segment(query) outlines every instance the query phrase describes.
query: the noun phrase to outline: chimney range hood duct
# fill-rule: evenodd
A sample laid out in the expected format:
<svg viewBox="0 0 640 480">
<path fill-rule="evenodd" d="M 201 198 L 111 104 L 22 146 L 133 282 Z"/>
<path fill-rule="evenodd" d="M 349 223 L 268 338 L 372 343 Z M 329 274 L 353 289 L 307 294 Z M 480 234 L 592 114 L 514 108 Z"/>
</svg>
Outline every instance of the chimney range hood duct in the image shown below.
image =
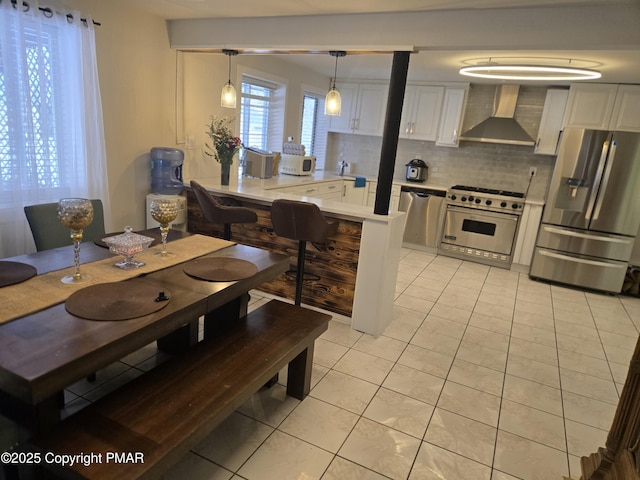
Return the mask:
<svg viewBox="0 0 640 480">
<path fill-rule="evenodd" d="M 463 134 L 459 139 L 461 140 L 491 143 L 533 146 L 535 142 L 518 123 L 514 118 L 515 109 L 519 90 L 519 85 L 504 84 L 506 85 L 497 85 L 494 100 L 494 110 L 493 115 L 472 128 Z"/>
</svg>

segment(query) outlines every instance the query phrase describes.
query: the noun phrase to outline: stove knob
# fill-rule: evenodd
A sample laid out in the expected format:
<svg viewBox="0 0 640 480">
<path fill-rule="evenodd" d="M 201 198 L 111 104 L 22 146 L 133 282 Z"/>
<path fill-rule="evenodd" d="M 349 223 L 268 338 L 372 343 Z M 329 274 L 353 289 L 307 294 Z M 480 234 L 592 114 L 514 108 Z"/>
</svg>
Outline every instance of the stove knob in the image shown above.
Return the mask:
<svg viewBox="0 0 640 480">
<path fill-rule="evenodd" d="M 507 206 L 507 202 L 503 202 L 505 201 L 501 202 L 500 206 L 504 208 L 505 207 Z"/>
<path fill-rule="evenodd" d="M 472 202 L 474 199 L 474 197 L 473 196 L 469 196 L 468 200 L 470 201 L 468 202 Z"/>
<path fill-rule="evenodd" d="M 515 204 L 512 204 L 512 208 L 514 209 L 518 209 L 519 207 L 519 205 L 517 203 L 513 203 Z"/>
<path fill-rule="evenodd" d="M 461 201 L 464 202 L 468 199 L 467 198 L 463 196 L 462 198 L 461 196 Z"/>
<path fill-rule="evenodd" d="M 481 199 L 480 198 L 476 198 L 475 201 L 476 205 L 477 204 L 481 203 Z"/>
<path fill-rule="evenodd" d="M 457 197 L 456 195 L 451 195 L 450 198 L 451 200 L 455 201 Z"/>
<path fill-rule="evenodd" d="M 489 200 L 485 200 L 487 201 L 485 202 L 487 206 L 490 206 L 492 204 L 492 200 L 488 199 Z"/>
</svg>

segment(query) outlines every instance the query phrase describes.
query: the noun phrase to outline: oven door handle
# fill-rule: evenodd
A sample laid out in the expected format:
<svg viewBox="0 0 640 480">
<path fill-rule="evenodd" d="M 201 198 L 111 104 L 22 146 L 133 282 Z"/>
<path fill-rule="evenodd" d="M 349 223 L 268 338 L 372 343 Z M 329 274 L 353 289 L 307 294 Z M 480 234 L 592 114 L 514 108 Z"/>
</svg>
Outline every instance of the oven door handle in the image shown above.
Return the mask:
<svg viewBox="0 0 640 480">
<path fill-rule="evenodd" d="M 477 208 L 460 207 L 456 205 L 449 204 L 446 208 L 446 211 L 465 214 L 471 215 L 482 216 L 486 216 L 490 218 L 503 219 L 507 218 L 513 221 L 517 222 L 519 218 L 519 215 L 509 212 L 496 211 Z"/>
</svg>

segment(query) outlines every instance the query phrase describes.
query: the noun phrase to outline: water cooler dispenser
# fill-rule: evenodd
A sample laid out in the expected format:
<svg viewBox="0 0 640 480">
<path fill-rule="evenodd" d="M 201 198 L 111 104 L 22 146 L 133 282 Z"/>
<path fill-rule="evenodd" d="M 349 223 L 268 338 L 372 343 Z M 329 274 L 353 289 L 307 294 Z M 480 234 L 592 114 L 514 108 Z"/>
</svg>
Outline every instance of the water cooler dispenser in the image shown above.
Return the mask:
<svg viewBox="0 0 640 480">
<path fill-rule="evenodd" d="M 184 152 L 178 149 L 162 147 L 155 147 L 150 150 L 151 162 L 151 192 L 146 199 L 146 228 L 154 228 L 160 225 L 153 219 L 149 213 L 151 201 L 155 199 L 171 199 L 176 201 L 178 205 L 178 214 L 175 220 L 171 223 L 171 228 L 186 231 L 187 227 L 187 204 L 186 197 L 180 195 L 184 186 L 182 176 L 182 168 L 184 160 Z"/>
</svg>

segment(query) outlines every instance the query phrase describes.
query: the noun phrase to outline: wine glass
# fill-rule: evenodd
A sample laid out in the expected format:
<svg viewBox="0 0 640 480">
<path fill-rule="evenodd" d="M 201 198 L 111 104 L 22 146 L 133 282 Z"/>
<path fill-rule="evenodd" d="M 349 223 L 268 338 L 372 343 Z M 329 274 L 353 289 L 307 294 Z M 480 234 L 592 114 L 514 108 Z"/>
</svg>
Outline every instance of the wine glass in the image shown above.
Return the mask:
<svg viewBox="0 0 640 480">
<path fill-rule="evenodd" d="M 178 205 L 175 200 L 163 199 L 153 199 L 150 204 L 150 213 L 153 219 L 159 223 L 160 223 L 160 230 L 162 238 L 162 251 L 156 254 L 164 257 L 168 257 L 174 255 L 166 250 L 167 237 L 169 229 L 169 223 L 177 218 L 178 209 Z"/>
<path fill-rule="evenodd" d="M 80 273 L 79 249 L 83 236 L 83 229 L 92 223 L 94 214 L 93 205 L 89 199 L 79 198 L 65 198 L 58 201 L 57 216 L 62 225 L 72 230 L 70 236 L 73 242 L 75 273 L 72 275 L 67 275 L 61 279 L 61 282 L 70 284 L 83 282 L 91 278 L 89 275 Z"/>
</svg>

